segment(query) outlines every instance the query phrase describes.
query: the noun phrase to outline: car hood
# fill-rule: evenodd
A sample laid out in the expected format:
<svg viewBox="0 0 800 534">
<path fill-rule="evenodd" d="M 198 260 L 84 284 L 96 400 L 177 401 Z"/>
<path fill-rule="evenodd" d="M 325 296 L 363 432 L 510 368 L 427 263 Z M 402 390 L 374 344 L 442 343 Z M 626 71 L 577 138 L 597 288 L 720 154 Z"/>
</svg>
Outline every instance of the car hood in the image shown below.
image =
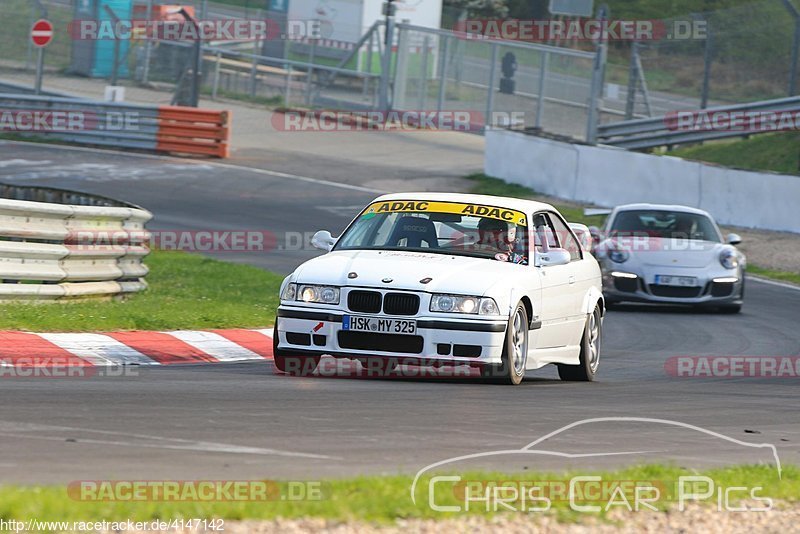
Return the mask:
<svg viewBox="0 0 800 534">
<path fill-rule="evenodd" d="M 628 251 L 633 256 L 645 266 L 662 266 L 696 268 L 704 268 L 719 260 L 719 255 L 723 248 L 730 246 L 717 242 L 698 240 L 688 240 L 655 238 L 651 237 L 645 239 L 613 238 L 609 240 L 609 244 Z"/>
<path fill-rule="evenodd" d="M 353 286 L 376 287 L 391 289 L 422 290 L 429 292 L 446 292 L 482 296 L 494 285 L 511 277 L 520 266 L 509 263 L 486 259 L 442 254 L 396 251 L 363 251 L 335 251 L 313 259 L 301 265 L 295 273 L 295 282 L 303 283 L 326 284 L 340 286 Z M 357 278 L 349 278 L 350 273 L 357 273 Z M 426 284 L 420 281 L 427 278 L 432 279 Z"/>
</svg>

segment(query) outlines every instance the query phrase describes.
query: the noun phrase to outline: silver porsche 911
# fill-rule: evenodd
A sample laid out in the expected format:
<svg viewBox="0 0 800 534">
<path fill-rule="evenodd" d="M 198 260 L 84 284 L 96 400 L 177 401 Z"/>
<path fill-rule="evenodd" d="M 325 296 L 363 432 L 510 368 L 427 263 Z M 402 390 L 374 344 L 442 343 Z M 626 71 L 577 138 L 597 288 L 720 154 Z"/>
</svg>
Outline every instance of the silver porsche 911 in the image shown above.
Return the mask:
<svg viewBox="0 0 800 534">
<path fill-rule="evenodd" d="M 743 302 L 746 260 L 744 255 L 734 246 L 742 240 L 737 234 L 731 234 L 724 239 L 717 224 L 709 214 L 703 210 L 682 206 L 646 204 L 630 204 L 617 207 L 611 211 L 602 229 L 594 227 L 590 230 L 595 243 L 594 252 L 603 272 L 603 289 L 607 306 L 622 302 L 650 302 L 714 307 L 724 312 L 739 313 Z"/>
</svg>

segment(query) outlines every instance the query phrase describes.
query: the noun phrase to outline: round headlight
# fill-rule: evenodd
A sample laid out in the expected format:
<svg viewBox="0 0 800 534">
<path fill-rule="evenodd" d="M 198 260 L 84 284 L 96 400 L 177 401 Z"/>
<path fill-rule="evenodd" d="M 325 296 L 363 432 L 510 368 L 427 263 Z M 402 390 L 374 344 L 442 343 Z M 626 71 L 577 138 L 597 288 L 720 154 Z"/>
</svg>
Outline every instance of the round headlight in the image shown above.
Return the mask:
<svg viewBox="0 0 800 534">
<path fill-rule="evenodd" d="M 465 298 L 462 302 L 460 307 L 462 312 L 467 313 L 472 313 L 477 308 L 477 304 L 476 299 L 472 298 Z"/>
<path fill-rule="evenodd" d="M 311 302 L 315 300 L 315 292 L 314 288 L 308 287 L 307 287 L 303 289 L 302 294 L 302 300 L 306 302 Z"/>
<path fill-rule="evenodd" d="M 320 297 L 321 301 L 327 303 L 331 303 L 337 300 L 336 291 L 332 288 L 328 287 L 323 289 Z"/>
<path fill-rule="evenodd" d="M 623 263 L 629 259 L 629 253 L 624 250 L 618 250 L 614 249 L 609 251 L 608 256 L 613 262 L 618 263 Z"/>
<path fill-rule="evenodd" d="M 499 310 L 494 300 L 490 298 L 484 298 L 481 300 L 479 313 L 482 315 L 499 315 Z"/>
<path fill-rule="evenodd" d="M 455 306 L 455 298 L 448 296 L 441 296 L 438 300 L 438 306 L 441 311 L 445 312 L 449 312 L 453 310 Z"/>
</svg>

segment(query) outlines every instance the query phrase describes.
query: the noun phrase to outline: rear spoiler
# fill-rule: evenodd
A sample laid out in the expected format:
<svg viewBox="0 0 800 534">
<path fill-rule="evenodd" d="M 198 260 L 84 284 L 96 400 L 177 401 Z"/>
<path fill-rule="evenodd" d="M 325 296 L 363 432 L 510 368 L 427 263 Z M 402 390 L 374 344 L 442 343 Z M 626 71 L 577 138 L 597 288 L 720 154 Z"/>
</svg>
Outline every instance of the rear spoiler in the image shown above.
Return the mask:
<svg viewBox="0 0 800 534">
<path fill-rule="evenodd" d="M 584 216 L 610 215 L 613 210 L 610 208 L 584 208 Z"/>
</svg>

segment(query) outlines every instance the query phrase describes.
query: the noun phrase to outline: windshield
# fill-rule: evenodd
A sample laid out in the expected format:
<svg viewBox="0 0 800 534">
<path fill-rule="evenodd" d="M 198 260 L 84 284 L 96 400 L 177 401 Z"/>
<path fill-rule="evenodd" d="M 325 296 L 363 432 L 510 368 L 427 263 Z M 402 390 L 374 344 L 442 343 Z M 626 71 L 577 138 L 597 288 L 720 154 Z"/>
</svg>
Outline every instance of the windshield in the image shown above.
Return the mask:
<svg viewBox="0 0 800 534">
<path fill-rule="evenodd" d="M 698 240 L 720 242 L 721 238 L 713 222 L 706 215 L 678 211 L 656 210 L 631 210 L 619 212 L 613 220 L 609 235 L 614 237 L 621 236 L 646 237 Z"/>
<path fill-rule="evenodd" d="M 491 206 L 450 202 L 406 201 L 375 202 L 368 206 L 337 242 L 335 250 L 398 250 L 468 256 L 521 264 L 528 264 L 527 223 L 525 214 L 519 211 Z"/>
</svg>

